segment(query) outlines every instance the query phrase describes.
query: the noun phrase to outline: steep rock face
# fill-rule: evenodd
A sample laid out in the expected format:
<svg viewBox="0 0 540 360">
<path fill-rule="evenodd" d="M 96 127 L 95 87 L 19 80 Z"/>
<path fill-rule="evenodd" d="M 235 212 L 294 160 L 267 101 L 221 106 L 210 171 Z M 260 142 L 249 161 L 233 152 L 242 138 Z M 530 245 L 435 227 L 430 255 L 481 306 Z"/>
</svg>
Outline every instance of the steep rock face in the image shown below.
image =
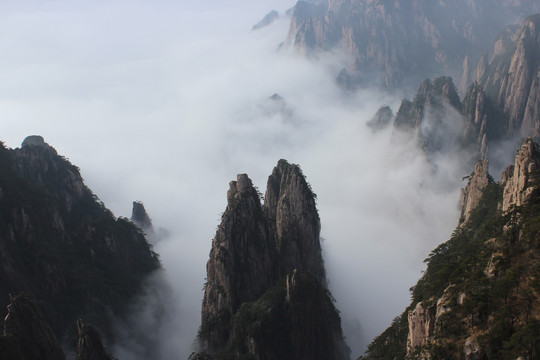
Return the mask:
<svg viewBox="0 0 540 360">
<path fill-rule="evenodd" d="M 488 97 L 478 82 L 474 82 L 470 87 L 463 100 L 463 110 L 465 125 L 463 136 L 464 141 L 475 145 L 480 150 L 481 158 L 487 158 L 488 152 L 488 142 L 490 143 L 507 138 L 507 134 L 504 114 L 499 109 L 491 98 Z"/>
<path fill-rule="evenodd" d="M 394 86 L 409 74 L 416 74 L 424 78 L 444 73 L 459 73 L 467 54 L 476 61 L 482 48 L 477 44 L 492 44 L 494 34 L 519 17 L 540 11 L 540 6 L 533 0 L 521 1 L 518 6 L 514 1 L 508 0 L 500 2 L 495 6 L 488 0 L 430 1 L 414 1 L 410 2 L 386 0 L 371 1 L 363 0 L 332 0 L 322 2 L 318 5 L 302 1 L 298 2 L 295 8 L 287 41 L 302 51 L 317 49 L 329 50 L 339 45 L 355 57 L 352 69 L 353 74 L 376 72 L 381 73 L 387 86 Z"/>
<path fill-rule="evenodd" d="M 78 320 L 77 325 L 78 334 L 77 353 L 77 360 L 116 360 L 107 354 L 103 345 L 100 334 L 97 331 L 92 325 L 83 323 L 82 320 Z"/>
<path fill-rule="evenodd" d="M 535 15 L 526 19 L 521 28 L 513 31 L 509 30 L 501 35 L 495 46 L 493 55 L 483 76 L 477 75 L 485 91 L 493 100 L 506 118 L 505 123 L 508 136 L 526 137 L 531 136 L 537 139 L 540 137 L 540 92 L 539 88 L 540 58 L 540 15 Z"/>
<path fill-rule="evenodd" d="M 512 167 L 507 168 L 502 176 L 504 188 L 503 193 L 502 210 L 507 211 L 513 206 L 520 206 L 527 202 L 537 185 L 533 185 L 533 173 L 540 168 L 540 157 L 537 144 L 533 140 L 529 138 L 524 143 L 516 156 L 515 163 Z"/>
<path fill-rule="evenodd" d="M 282 159 L 274 169 L 268 180 L 264 206 L 264 212 L 270 228 L 270 232 L 274 238 L 280 265 L 280 277 L 291 272 L 295 269 L 309 272 L 315 276 L 320 283 L 325 284 L 326 280 L 319 239 L 320 233 L 320 220 L 316 208 L 315 197 L 298 166 L 289 164 Z"/>
<path fill-rule="evenodd" d="M 59 339 L 68 336 L 70 342 L 76 338 L 75 321 L 82 317 L 104 329 L 110 329 L 109 316 L 111 312 L 120 316 L 132 297 L 140 290 L 143 278 L 160 266 L 157 255 L 153 253 L 140 230 L 125 218 L 116 219 L 84 184 L 78 169 L 61 156 L 39 136 L 26 138 L 22 147 L 12 150 L 0 145 L 0 196 L 2 200 L 0 212 L 0 304 L 7 305 L 8 293 L 27 291 L 33 294 L 43 306 L 54 332 Z M 109 330 L 105 335 L 112 336 Z"/>
<path fill-rule="evenodd" d="M 475 167 L 474 171 L 470 177 L 467 186 L 462 191 L 461 212 L 458 224 L 458 228 L 466 225 L 469 219 L 472 210 L 476 208 L 483 194 L 483 190 L 490 182 L 490 177 L 488 173 L 488 160 L 478 161 Z"/>
<path fill-rule="evenodd" d="M 8 313 L 4 321 L 4 328 L 3 337 L 12 341 L 13 347 L 11 352 L 19 355 L 15 359 L 33 359 L 56 360 L 65 360 L 64 354 L 54 335 L 52 330 L 31 298 L 25 294 L 9 296 L 11 302 L 8 306 Z"/>
<path fill-rule="evenodd" d="M 319 238 L 320 222 L 315 203 L 315 197 L 298 166 L 281 159 L 269 177 L 264 206 L 260 203 L 260 195 L 245 174 L 238 175 L 237 181 L 231 182 L 227 196 L 228 204 L 214 238 L 207 267 L 207 279 L 202 309 L 202 322 L 199 334 L 202 347 L 218 359 L 247 357 L 255 359 L 296 358 L 301 359 L 348 359 L 348 349 L 344 342 L 338 313 L 331 302 L 331 296 L 326 288 L 326 279 Z M 210 355 L 194 354 L 194 358 L 203 358 Z"/>
<path fill-rule="evenodd" d="M 425 345 L 433 337 L 434 331 L 436 307 L 432 306 L 426 307 L 425 309 L 421 302 L 416 305 L 415 309 L 409 312 L 408 317 L 409 331 L 407 341 L 407 355 L 410 356 L 417 348 Z"/>
<path fill-rule="evenodd" d="M 268 228 L 258 194 L 247 175 L 243 174 L 237 176 L 237 181 L 231 182 L 227 196 L 228 204 L 214 238 L 207 267 L 207 281 L 202 308 L 202 317 L 201 336 L 211 351 L 223 348 L 227 343 L 229 335 L 228 330 L 230 318 L 239 308 L 242 303 L 257 300 L 274 282 L 274 272 L 275 246 L 272 238 L 268 232 Z"/>
</svg>

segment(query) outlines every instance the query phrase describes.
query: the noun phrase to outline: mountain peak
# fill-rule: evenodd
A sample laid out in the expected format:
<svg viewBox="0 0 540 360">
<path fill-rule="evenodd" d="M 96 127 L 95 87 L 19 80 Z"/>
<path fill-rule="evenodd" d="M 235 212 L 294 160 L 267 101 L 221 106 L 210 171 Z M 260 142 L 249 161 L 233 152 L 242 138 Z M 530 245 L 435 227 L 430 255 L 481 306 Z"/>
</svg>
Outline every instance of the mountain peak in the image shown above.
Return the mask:
<svg viewBox="0 0 540 360">
<path fill-rule="evenodd" d="M 21 147 L 23 148 L 31 146 L 35 146 L 42 147 L 50 148 L 50 145 L 45 142 L 43 137 L 39 135 L 32 135 L 27 137 L 26 137 L 22 143 Z"/>
</svg>

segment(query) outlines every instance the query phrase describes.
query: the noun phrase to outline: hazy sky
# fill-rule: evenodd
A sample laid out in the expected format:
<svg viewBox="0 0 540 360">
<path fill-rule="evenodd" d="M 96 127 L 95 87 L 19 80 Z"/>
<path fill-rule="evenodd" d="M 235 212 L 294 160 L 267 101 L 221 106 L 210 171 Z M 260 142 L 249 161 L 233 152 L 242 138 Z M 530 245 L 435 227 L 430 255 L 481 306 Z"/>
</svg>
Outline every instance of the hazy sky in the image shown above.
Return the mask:
<svg viewBox="0 0 540 360">
<path fill-rule="evenodd" d="M 364 125 L 382 103 L 397 106 L 399 100 L 373 90 L 345 96 L 334 84 L 335 75 L 349 59 L 338 52 L 309 60 L 288 50 L 277 52 L 278 46 L 286 37 L 290 21 L 283 14 L 295 1 L 208 0 L 204 1 L 95 0 L 91 1 L 43 0 L 36 1 L 2 0 L 0 8 L 0 136 L 8 147 L 17 147 L 27 135 L 38 134 L 81 169 L 87 184 L 117 216 L 130 216 L 132 200 L 142 200 L 156 225 L 169 229 L 172 236 L 157 245 L 175 296 L 176 310 L 165 325 L 164 359 L 176 354 L 186 358 L 198 327 L 206 262 L 214 233 L 225 207 L 228 184 L 239 173 L 247 173 L 263 193 L 268 176 L 280 157 L 301 165 L 318 198 L 329 281 L 355 358 L 372 338 L 386 327 L 409 304 L 409 288 L 416 283 L 428 252 L 449 237 L 457 221 L 457 206 L 462 169 L 448 159 L 440 159 L 436 172 L 410 143 L 390 145 L 390 132 L 372 135 Z M 273 8 L 281 13 L 280 21 L 253 33 L 250 28 Z M 268 99 L 276 92 L 283 97 L 283 102 Z"/>
</svg>

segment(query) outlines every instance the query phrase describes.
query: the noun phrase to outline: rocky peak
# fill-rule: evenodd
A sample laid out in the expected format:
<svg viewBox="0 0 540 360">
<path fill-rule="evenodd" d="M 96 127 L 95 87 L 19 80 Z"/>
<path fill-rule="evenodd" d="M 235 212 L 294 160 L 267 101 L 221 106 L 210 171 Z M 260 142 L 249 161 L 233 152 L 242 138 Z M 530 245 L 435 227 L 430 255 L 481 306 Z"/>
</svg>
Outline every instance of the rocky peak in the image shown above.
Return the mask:
<svg viewBox="0 0 540 360">
<path fill-rule="evenodd" d="M 316 207 L 315 196 L 298 165 L 290 164 L 284 160 L 280 160 L 268 179 L 264 208 L 265 215 L 268 220 L 270 229 L 275 241 L 276 247 L 280 261 L 281 277 L 295 270 L 311 272 L 321 283 L 326 284 L 325 274 L 320 245 L 320 221 Z"/>
<path fill-rule="evenodd" d="M 0 229 L 0 306 L 7 305 L 8 293 L 24 291 L 33 294 L 42 306 L 57 337 L 75 341 L 76 331 L 74 324 L 82 316 L 106 331 L 104 335 L 111 339 L 111 317 L 124 315 L 126 306 L 142 288 L 143 279 L 160 266 L 159 261 L 139 229 L 125 218 L 116 218 L 83 183 L 78 169 L 49 146 L 43 147 L 41 139 L 33 139 L 18 149 L 8 149 L 0 144 L 0 185 L 3 195 L 0 211 L 2 222 Z"/>
<path fill-rule="evenodd" d="M 50 145 L 45 142 L 43 137 L 38 135 L 33 135 L 26 137 L 22 143 L 21 147 L 23 148 L 28 147 L 34 146 L 51 149 Z"/>
<path fill-rule="evenodd" d="M 476 163 L 473 173 L 469 177 L 468 185 L 462 190 L 461 211 L 460 217 L 458 223 L 458 227 L 462 227 L 467 224 L 471 211 L 476 208 L 482 196 L 484 188 L 490 183 L 491 179 L 488 172 L 488 160 L 483 160 Z"/>
<path fill-rule="evenodd" d="M 457 91 L 450 77 L 440 77 L 431 81 L 430 79 L 423 81 L 414 97 L 413 101 L 403 100 L 395 117 L 394 124 L 395 129 L 406 132 L 416 134 L 419 146 L 425 150 L 428 154 L 439 152 L 448 147 L 454 146 L 455 140 L 460 134 L 463 125 L 460 114 L 462 107 Z"/>
<path fill-rule="evenodd" d="M 540 153 L 537 144 L 529 137 L 522 145 L 516 156 L 514 166 L 508 168 L 503 172 L 502 179 L 502 185 L 504 185 L 502 207 L 502 211 L 507 211 L 513 206 L 520 206 L 528 200 L 533 192 L 538 187 L 534 182 L 535 173 L 540 167 Z"/>
<path fill-rule="evenodd" d="M 41 136 L 34 135 L 26 138 L 23 142 L 21 148 L 14 150 L 16 165 L 20 173 L 26 180 L 40 184 L 61 198 L 65 201 L 65 207 L 70 210 L 73 203 L 89 193 L 89 191 L 84 184 L 78 168 L 70 163 L 64 158 L 58 155 L 55 149 L 46 143 Z"/>
<path fill-rule="evenodd" d="M 50 327 L 45 319 L 30 296 L 26 294 L 20 294 L 16 295 L 10 295 L 10 305 L 8 305 L 8 313 L 4 320 L 4 337 L 11 338 L 15 346 L 16 351 L 21 355 L 21 359 L 65 360 L 65 356 Z"/>
<path fill-rule="evenodd" d="M 145 208 L 143 203 L 139 201 L 134 201 L 132 209 L 131 221 L 132 221 L 143 230 L 148 233 L 149 232 L 154 233 L 153 226 L 152 222 Z"/>
<path fill-rule="evenodd" d="M 420 127 L 426 115 L 440 115 L 440 113 L 445 111 L 444 106 L 449 105 L 459 111 L 461 108 L 461 103 L 455 87 L 450 77 L 439 77 L 432 81 L 428 79 L 424 80 L 420 86 L 412 102 L 408 100 L 403 101 L 396 115 L 395 124 L 398 129 L 416 130 Z"/>
<path fill-rule="evenodd" d="M 375 115 L 368 121 L 366 125 L 371 128 L 375 132 L 381 130 L 385 128 L 391 124 L 394 118 L 394 114 L 390 106 L 386 105 L 379 108 Z"/>
<path fill-rule="evenodd" d="M 115 360 L 114 358 L 107 354 L 103 345 L 100 334 L 98 332 L 92 325 L 83 323 L 82 319 L 77 321 L 78 340 L 77 347 L 77 356 L 76 360 Z"/>
<path fill-rule="evenodd" d="M 227 206 L 213 241 L 207 268 L 207 280 L 202 308 L 202 321 L 199 337 L 204 348 L 213 353 L 226 350 L 238 356 L 248 353 L 255 359 L 279 358 L 332 359 L 346 359 L 333 347 L 343 343 L 339 317 L 335 317 L 336 312 L 327 294 L 325 273 L 319 237 L 320 222 L 316 207 L 315 197 L 299 166 L 281 159 L 268 178 L 264 207 L 260 201 L 260 194 L 246 174 L 239 174 L 236 181 L 230 182 L 227 194 Z M 317 323 L 318 328 L 309 330 L 314 337 L 319 330 L 328 336 L 322 343 L 329 351 L 308 351 L 301 334 L 307 334 L 306 321 L 288 324 L 289 318 L 301 313 L 303 319 L 325 311 L 330 323 Z M 309 301 L 303 293 L 308 290 L 317 294 L 317 310 L 307 305 Z M 288 319 L 285 328 L 275 328 L 274 320 L 283 316 Z M 266 335 L 261 338 L 246 329 L 253 325 L 251 321 L 257 321 L 257 333 L 261 331 Z M 309 280 L 309 287 L 298 286 L 298 275 Z M 330 350 L 336 357 L 314 357 L 316 352 L 327 355 Z M 282 340 L 288 344 L 286 349 L 277 344 Z M 318 342 L 312 338 L 309 346 L 317 346 Z M 299 308 L 290 314 L 293 302 Z M 307 307 L 301 310 L 302 303 Z M 294 346 L 301 347 L 292 351 Z"/>
<path fill-rule="evenodd" d="M 210 350 L 223 348 L 228 340 L 228 322 L 243 302 L 254 301 L 263 294 L 265 290 L 273 284 L 274 276 L 274 259 L 275 247 L 268 233 L 267 225 L 260 202 L 259 194 L 246 174 L 239 174 L 236 181 L 230 181 L 227 197 L 228 203 L 215 236 L 207 265 L 207 280 L 202 309 L 202 322 L 200 336 Z"/>
</svg>

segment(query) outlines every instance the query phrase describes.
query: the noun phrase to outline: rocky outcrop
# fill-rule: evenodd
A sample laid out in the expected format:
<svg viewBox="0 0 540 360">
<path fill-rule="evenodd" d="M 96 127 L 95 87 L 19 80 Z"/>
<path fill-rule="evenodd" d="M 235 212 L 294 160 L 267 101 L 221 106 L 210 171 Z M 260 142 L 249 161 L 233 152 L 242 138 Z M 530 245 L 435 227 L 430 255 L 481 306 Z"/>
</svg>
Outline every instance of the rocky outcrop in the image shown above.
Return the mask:
<svg viewBox="0 0 540 360">
<path fill-rule="evenodd" d="M 200 337 L 211 352 L 225 347 L 229 338 L 228 328 L 231 317 L 240 307 L 242 303 L 256 300 L 270 287 L 274 284 L 275 278 L 274 266 L 276 247 L 270 234 L 260 201 L 259 195 L 248 176 L 244 174 L 239 174 L 236 181 L 231 181 L 227 196 L 228 204 L 214 238 L 207 266 L 207 280 L 202 308 L 202 323 L 200 331 Z"/>
<path fill-rule="evenodd" d="M 202 347 L 217 358 L 229 356 L 240 358 L 246 356 L 257 360 L 281 358 L 312 359 L 348 359 L 348 351 L 343 339 L 339 316 L 332 303 L 330 294 L 326 288 L 326 279 L 319 238 L 320 222 L 315 203 L 315 197 L 300 168 L 281 159 L 269 178 L 263 207 L 258 192 L 247 175 L 241 174 L 231 183 L 227 196 L 227 206 L 215 236 L 207 265 L 207 280 L 202 308 L 202 320 L 199 335 Z M 192 356 L 204 357 L 204 352 Z"/>
<path fill-rule="evenodd" d="M 19 294 L 17 295 L 10 295 L 10 303 L 8 306 L 8 313 L 4 320 L 4 326 L 3 337 L 4 341 L 11 341 L 12 347 L 10 352 L 16 356 L 12 359 L 33 359 L 56 360 L 65 360 L 64 354 L 52 330 L 32 299 L 28 294 Z"/>
<path fill-rule="evenodd" d="M 379 108 L 375 115 L 368 121 L 366 125 L 372 129 L 372 131 L 376 132 L 390 126 L 394 118 L 394 114 L 390 106 L 386 105 Z"/>
<path fill-rule="evenodd" d="M 477 340 L 473 337 L 469 337 L 465 342 L 463 349 L 463 356 L 464 354 L 466 360 L 481 360 L 485 358 L 485 353 L 481 346 L 479 345 Z"/>
<path fill-rule="evenodd" d="M 540 167 L 540 155 L 538 145 L 530 138 L 524 142 L 515 158 L 515 164 L 504 171 L 502 177 L 502 185 L 504 185 L 502 205 L 502 210 L 505 212 L 514 206 L 520 206 L 528 201 L 533 192 L 537 187 L 535 176 L 537 171 Z"/>
<path fill-rule="evenodd" d="M 498 3 L 495 8 L 489 0 L 447 0 L 435 2 L 369 1 L 334 0 L 329 2 L 311 3 L 300 0 L 295 7 L 287 41 L 301 51 L 308 52 L 316 49 L 329 50 L 339 46 L 355 57 L 349 72 L 359 81 L 367 75 L 374 72 L 380 74 L 386 86 L 394 86 L 412 74 L 419 76 L 415 81 L 445 73 L 455 75 L 462 74 L 462 68 L 466 55 L 475 62 L 483 52 L 482 44 L 492 44 L 497 33 L 511 22 L 530 14 L 540 11 L 540 6 L 533 0 L 521 1 L 517 7 L 514 1 L 506 0 Z"/>
<path fill-rule="evenodd" d="M 33 294 L 44 309 L 54 333 L 59 338 L 67 337 L 68 341 L 75 341 L 76 335 L 75 323 L 78 318 L 83 317 L 102 329 L 110 329 L 110 315 L 122 316 L 127 304 L 140 290 L 144 278 L 160 266 L 157 256 L 152 250 L 140 230 L 127 219 L 115 217 L 84 184 L 78 168 L 61 156 L 38 135 L 25 139 L 21 148 L 11 150 L 0 145 L 0 186 L 2 197 L 0 236 L 0 305 L 7 305 L 8 293 L 25 291 Z M 113 336 L 110 330 L 103 333 L 108 337 Z"/>
<path fill-rule="evenodd" d="M 444 106 L 449 105 L 459 111 L 461 108 L 461 103 L 455 87 L 450 77 L 439 77 L 432 81 L 428 79 L 423 81 L 418 90 L 412 102 L 404 99 L 396 116 L 395 123 L 396 127 L 402 129 L 418 129 L 426 116 L 436 116 L 440 113 L 445 111 Z"/>
<path fill-rule="evenodd" d="M 435 327 L 435 322 L 436 306 L 429 306 L 425 307 L 420 301 L 413 310 L 409 311 L 408 316 L 409 331 L 407 341 L 407 355 L 410 356 L 416 350 L 427 344 L 433 338 Z"/>
<path fill-rule="evenodd" d="M 78 334 L 77 353 L 77 360 L 116 360 L 106 352 L 102 342 L 100 334 L 97 331 L 92 325 L 83 323 L 83 320 L 78 320 L 77 325 Z"/>
<path fill-rule="evenodd" d="M 269 231 L 278 254 L 280 278 L 290 273 L 294 270 L 311 272 L 321 284 L 326 284 L 326 279 L 320 244 L 320 221 L 316 207 L 315 196 L 300 169 L 298 165 L 292 165 L 281 159 L 268 179 L 264 205 L 264 213 L 269 225 Z"/>
<path fill-rule="evenodd" d="M 491 180 L 488 171 L 488 160 L 484 160 L 477 163 L 473 172 L 470 176 L 467 186 L 462 190 L 461 211 L 460 217 L 458 223 L 458 227 L 465 226 L 467 223 L 472 210 L 476 208 L 482 196 L 484 190 Z"/>
<path fill-rule="evenodd" d="M 461 131 L 463 125 L 462 120 L 460 115 L 462 106 L 454 84 L 450 77 L 440 77 L 433 80 L 427 80 L 423 81 L 412 101 L 406 99 L 402 102 L 394 120 L 394 129 L 404 132 L 413 133 L 417 136 L 418 143 L 420 147 L 430 154 L 441 151 L 458 143 L 457 138 Z"/>
<path fill-rule="evenodd" d="M 148 233 L 154 233 L 154 230 L 152 222 L 145 208 L 143 203 L 139 201 L 134 201 L 132 209 L 131 221 L 135 223 L 138 226 L 144 231 Z"/>
</svg>

